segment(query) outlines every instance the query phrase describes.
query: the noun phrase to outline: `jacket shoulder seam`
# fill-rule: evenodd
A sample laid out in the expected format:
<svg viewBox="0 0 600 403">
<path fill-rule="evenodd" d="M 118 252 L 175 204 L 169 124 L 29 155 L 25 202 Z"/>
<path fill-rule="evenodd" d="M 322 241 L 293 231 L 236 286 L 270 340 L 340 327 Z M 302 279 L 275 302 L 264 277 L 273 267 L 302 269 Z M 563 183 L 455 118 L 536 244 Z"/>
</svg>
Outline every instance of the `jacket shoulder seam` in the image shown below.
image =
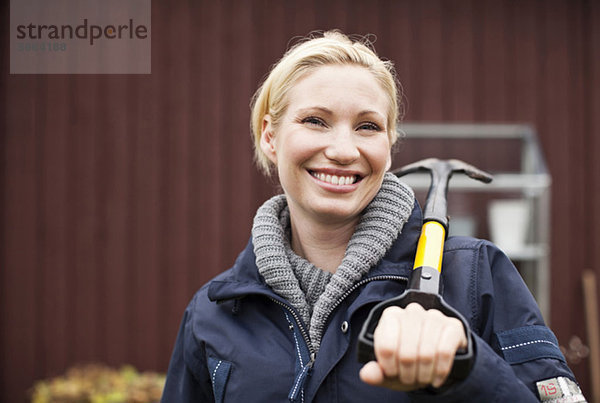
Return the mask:
<svg viewBox="0 0 600 403">
<path fill-rule="evenodd" d="M 464 244 L 452 246 L 447 247 L 445 250 L 447 252 L 465 250 L 476 250 L 478 251 L 484 246 L 490 242 L 486 240 L 473 238 L 473 240 L 468 244 Z"/>
</svg>

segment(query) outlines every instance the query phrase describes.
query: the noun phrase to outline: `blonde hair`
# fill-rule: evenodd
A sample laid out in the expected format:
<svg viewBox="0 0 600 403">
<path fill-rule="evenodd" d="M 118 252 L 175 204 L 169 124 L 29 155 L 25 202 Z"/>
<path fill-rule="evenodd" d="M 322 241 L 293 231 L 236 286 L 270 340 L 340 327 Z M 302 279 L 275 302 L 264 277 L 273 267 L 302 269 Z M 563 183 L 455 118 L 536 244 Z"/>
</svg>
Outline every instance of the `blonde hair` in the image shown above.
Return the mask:
<svg viewBox="0 0 600 403">
<path fill-rule="evenodd" d="M 266 79 L 254 94 L 251 104 L 251 127 L 254 143 L 254 151 L 257 164 L 268 176 L 271 171 L 272 163 L 263 152 L 260 146 L 263 118 L 268 113 L 271 117 L 273 126 L 276 127 L 281 118 L 284 114 L 288 105 L 287 94 L 299 79 L 312 70 L 320 66 L 336 64 L 350 64 L 365 67 L 370 71 L 386 93 L 389 99 L 389 106 L 387 126 L 390 143 L 394 144 L 398 138 L 396 130 L 397 123 L 400 117 L 399 109 L 401 105 L 399 86 L 396 79 L 396 73 L 391 61 L 380 60 L 367 36 L 353 40 L 339 31 L 327 31 L 318 37 L 310 36 L 290 48 L 278 62 L 274 65 Z"/>
</svg>

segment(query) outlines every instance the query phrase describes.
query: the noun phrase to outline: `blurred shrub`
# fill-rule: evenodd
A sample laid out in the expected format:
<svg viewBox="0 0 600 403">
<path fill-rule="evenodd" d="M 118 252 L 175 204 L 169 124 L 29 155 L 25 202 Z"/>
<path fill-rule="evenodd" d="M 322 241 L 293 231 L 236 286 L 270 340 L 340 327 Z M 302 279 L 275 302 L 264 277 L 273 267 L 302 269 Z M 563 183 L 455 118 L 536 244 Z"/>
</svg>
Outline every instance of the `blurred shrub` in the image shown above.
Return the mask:
<svg viewBox="0 0 600 403">
<path fill-rule="evenodd" d="M 154 373 L 139 373 L 133 366 L 123 366 L 119 371 L 100 364 L 90 364 L 71 368 L 67 371 L 66 375 L 37 382 L 32 389 L 32 403 L 150 403 L 159 402 L 165 382 L 165 375 Z"/>
</svg>

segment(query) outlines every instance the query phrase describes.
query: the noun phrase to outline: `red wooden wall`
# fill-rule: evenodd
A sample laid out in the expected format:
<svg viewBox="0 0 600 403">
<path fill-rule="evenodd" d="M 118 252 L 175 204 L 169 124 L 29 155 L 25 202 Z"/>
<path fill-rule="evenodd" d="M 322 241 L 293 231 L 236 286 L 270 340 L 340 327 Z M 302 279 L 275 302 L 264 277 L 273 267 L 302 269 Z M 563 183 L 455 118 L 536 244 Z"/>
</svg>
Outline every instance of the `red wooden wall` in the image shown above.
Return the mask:
<svg viewBox="0 0 600 403">
<path fill-rule="evenodd" d="M 152 1 L 152 75 L 8 75 L 8 1 L 2 4 L 0 106 L 0 225 L 0 401 L 20 402 L 35 379 L 56 375 L 72 364 L 91 361 L 134 364 L 139 368 L 165 371 L 183 310 L 195 290 L 213 276 L 227 268 L 247 241 L 254 209 L 276 189 L 253 168 L 248 118 L 250 97 L 270 65 L 284 52 L 291 38 L 318 29 L 339 28 L 348 33 L 375 33 L 379 54 L 394 61 L 408 101 L 406 120 L 444 122 L 526 122 L 536 126 L 553 178 L 552 211 L 552 325 L 562 345 L 574 334 L 586 341 L 580 280 L 582 269 L 593 268 L 600 276 L 600 251 L 594 229 L 600 228 L 600 15 L 600 3 L 590 0 L 442 0 L 414 1 L 387 0 L 241 1 Z M 573 366 L 585 391 L 589 391 L 588 359 Z M 408 162 L 411 156 L 400 154 L 397 159 Z"/>
</svg>

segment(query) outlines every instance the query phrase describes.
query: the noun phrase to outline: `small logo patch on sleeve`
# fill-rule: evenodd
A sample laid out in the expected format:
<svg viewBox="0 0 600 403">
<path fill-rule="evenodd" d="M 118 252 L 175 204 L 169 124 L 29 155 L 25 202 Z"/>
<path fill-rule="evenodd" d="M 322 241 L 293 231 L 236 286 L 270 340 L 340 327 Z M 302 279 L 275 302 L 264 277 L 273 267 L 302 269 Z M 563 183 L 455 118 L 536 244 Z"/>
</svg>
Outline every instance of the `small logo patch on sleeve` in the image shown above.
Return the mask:
<svg viewBox="0 0 600 403">
<path fill-rule="evenodd" d="M 536 384 L 539 396 L 541 401 L 549 403 L 586 402 L 586 400 L 577 384 L 570 379 L 565 377 L 558 377 L 537 382 Z"/>
</svg>

